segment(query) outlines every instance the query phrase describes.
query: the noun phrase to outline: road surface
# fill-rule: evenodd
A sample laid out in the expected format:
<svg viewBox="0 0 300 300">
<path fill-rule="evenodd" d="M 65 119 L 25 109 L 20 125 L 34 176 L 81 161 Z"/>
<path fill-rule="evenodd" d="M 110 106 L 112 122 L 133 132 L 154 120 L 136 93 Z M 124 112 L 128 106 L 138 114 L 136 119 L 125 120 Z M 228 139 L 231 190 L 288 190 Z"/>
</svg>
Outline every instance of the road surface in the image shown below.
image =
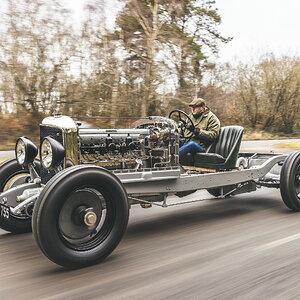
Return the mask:
<svg viewBox="0 0 300 300">
<path fill-rule="evenodd" d="M 51 262 L 40 253 L 31 234 L 13 235 L 0 231 L 1 270 L 0 281 L 0 299 L 56 299 L 132 299 L 288 299 L 299 299 L 300 295 L 299 281 L 300 273 L 300 214 L 291 212 L 286 208 L 281 200 L 279 191 L 264 188 L 257 192 L 220 200 L 211 200 L 179 207 L 143 209 L 137 206 L 132 208 L 129 226 L 126 235 L 119 246 L 105 262 L 91 267 L 73 271 L 67 271 Z M 207 197 L 208 193 L 201 191 L 187 197 L 192 198 Z"/>
<path fill-rule="evenodd" d="M 281 148 L 277 145 L 280 144 L 290 142 L 299 142 L 300 140 L 300 139 L 290 139 L 288 140 L 269 140 L 249 141 L 242 141 L 240 151 L 243 152 L 257 152 L 262 153 L 260 152 L 267 153 L 273 152 L 276 153 L 288 153 L 292 151 L 294 151 L 288 148 Z"/>
<path fill-rule="evenodd" d="M 101 264 L 78 270 L 66 270 L 50 262 L 39 250 L 31 234 L 11 235 L 0 229 L 0 299 L 29 300 L 51 299 L 55 300 L 110 299 L 223 299 L 300 299 L 300 213 L 294 213 L 288 210 L 283 203 L 278 190 L 263 188 L 255 192 L 222 199 L 206 200 L 202 202 L 176 207 L 164 208 L 156 207 L 145 209 L 133 205 L 127 232 L 121 243 L 108 259 Z M 205 191 L 198 191 L 185 199 L 205 199 L 209 194 Z M 171 196 L 170 201 L 175 200 L 176 196 Z"/>
</svg>

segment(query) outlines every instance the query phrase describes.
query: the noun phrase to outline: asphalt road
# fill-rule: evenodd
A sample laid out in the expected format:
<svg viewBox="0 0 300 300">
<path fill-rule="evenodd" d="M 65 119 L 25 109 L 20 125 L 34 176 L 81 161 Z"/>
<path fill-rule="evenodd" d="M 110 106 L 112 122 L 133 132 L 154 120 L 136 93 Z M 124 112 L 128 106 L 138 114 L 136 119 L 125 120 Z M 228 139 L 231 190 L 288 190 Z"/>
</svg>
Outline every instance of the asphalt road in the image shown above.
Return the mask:
<svg viewBox="0 0 300 300">
<path fill-rule="evenodd" d="M 263 188 L 255 192 L 222 199 L 207 200 L 202 202 L 175 207 L 165 208 L 156 207 L 145 209 L 133 205 L 127 232 L 121 243 L 108 259 L 102 263 L 91 267 L 72 271 L 63 269 L 46 259 L 37 246 L 31 234 L 11 235 L 0 229 L 0 299 L 28 300 L 43 299 L 90 299 L 231 299 L 300 299 L 299 279 L 300 275 L 300 213 L 290 212 L 283 203 L 278 190 Z M 208 198 L 207 191 L 200 191 L 186 197 L 187 200 Z M 176 200 L 177 196 L 171 196 L 170 201 Z"/>
<path fill-rule="evenodd" d="M 31 234 L 13 235 L 0 231 L 0 249 L 1 253 L 0 268 L 0 299 L 65 299 L 234 299 L 300 299 L 300 290 L 298 286 L 300 271 L 300 215 L 289 211 L 283 204 L 278 190 L 262 189 L 256 192 L 221 200 L 210 200 L 180 207 L 143 209 L 137 206 L 132 208 L 129 226 L 126 235 L 119 246 L 105 262 L 91 267 L 73 271 L 67 271 L 49 261 L 40 253 Z M 207 196 L 207 192 L 201 191 L 187 197 L 194 199 Z"/>
<path fill-rule="evenodd" d="M 268 140 L 248 141 L 242 141 L 241 146 L 240 152 L 249 152 L 268 153 L 272 152 L 277 153 L 288 153 L 292 151 L 291 149 L 287 148 L 282 148 L 278 147 L 278 144 L 289 142 L 299 142 L 300 140 L 300 139 L 290 139 L 288 140 Z"/>
</svg>

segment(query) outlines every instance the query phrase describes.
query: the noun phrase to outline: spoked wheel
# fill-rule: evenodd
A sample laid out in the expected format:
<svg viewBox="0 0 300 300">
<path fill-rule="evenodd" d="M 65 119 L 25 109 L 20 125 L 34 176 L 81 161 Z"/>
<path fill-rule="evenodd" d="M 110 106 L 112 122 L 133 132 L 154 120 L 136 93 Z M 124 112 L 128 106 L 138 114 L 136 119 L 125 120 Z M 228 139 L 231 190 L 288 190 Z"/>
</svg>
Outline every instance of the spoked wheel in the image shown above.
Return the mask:
<svg viewBox="0 0 300 300">
<path fill-rule="evenodd" d="M 0 165 L 0 192 L 6 191 L 16 186 L 26 183 L 30 180 L 29 169 L 26 167 L 22 168 L 19 164 L 15 158 L 10 160 L 6 161 Z M 0 210 L 0 227 L 5 230 L 12 233 L 23 233 L 31 231 L 31 218 L 30 213 L 26 214 L 19 215 L 15 215 L 8 211 L 9 207 L 1 205 Z M 39 170 L 40 165 L 39 161 L 35 161 L 35 162 Z"/>
<path fill-rule="evenodd" d="M 180 138 L 183 139 L 188 140 L 192 138 L 193 134 L 193 130 L 195 127 L 195 126 L 192 120 L 189 116 L 188 114 L 183 111 L 179 110 L 175 109 L 177 110 L 172 110 L 169 114 L 169 118 L 174 120 L 178 123 L 178 127 L 180 131 Z M 192 126 L 192 131 L 189 131 L 185 129 L 188 127 L 191 126 Z"/>
<path fill-rule="evenodd" d="M 126 230 L 129 216 L 129 209 L 126 192 L 123 186 L 117 177 L 106 169 L 94 166 L 76 166 L 65 170 L 62 175 L 59 173 L 48 182 L 36 203 L 33 216 L 33 232 L 36 240 L 43 253 L 52 261 L 62 266 L 69 268 L 78 268 L 90 265 L 99 262 L 109 255 L 118 245 Z"/>
<path fill-rule="evenodd" d="M 300 211 L 300 151 L 297 151 L 290 154 L 285 160 L 282 167 L 280 177 L 280 190 L 282 199 L 288 208 L 295 211 Z"/>
</svg>

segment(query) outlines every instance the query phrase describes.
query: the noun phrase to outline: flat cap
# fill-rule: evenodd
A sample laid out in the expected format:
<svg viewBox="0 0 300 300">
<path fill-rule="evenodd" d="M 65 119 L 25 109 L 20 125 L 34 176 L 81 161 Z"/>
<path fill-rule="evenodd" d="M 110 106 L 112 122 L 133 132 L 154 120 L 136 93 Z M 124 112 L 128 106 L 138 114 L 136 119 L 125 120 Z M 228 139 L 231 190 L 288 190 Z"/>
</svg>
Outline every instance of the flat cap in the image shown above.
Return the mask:
<svg viewBox="0 0 300 300">
<path fill-rule="evenodd" d="M 189 107 L 201 107 L 205 106 L 205 102 L 204 99 L 200 98 L 196 98 L 191 102 L 189 103 Z"/>
</svg>

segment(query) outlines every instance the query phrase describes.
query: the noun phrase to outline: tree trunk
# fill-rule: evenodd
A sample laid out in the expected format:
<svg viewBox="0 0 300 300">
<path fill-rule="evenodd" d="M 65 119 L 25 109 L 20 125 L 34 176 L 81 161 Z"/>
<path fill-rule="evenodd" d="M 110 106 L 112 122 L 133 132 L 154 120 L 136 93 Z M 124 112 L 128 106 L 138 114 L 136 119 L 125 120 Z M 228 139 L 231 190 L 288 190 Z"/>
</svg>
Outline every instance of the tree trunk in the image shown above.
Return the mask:
<svg viewBox="0 0 300 300">
<path fill-rule="evenodd" d="M 119 115 L 119 108 L 120 106 L 118 102 L 119 98 L 119 92 L 118 94 L 119 88 L 120 75 L 118 71 L 116 71 L 116 73 L 114 75 L 114 80 L 112 90 L 111 109 L 111 117 L 113 117 L 114 118 L 110 120 L 110 124 L 112 128 L 115 128 L 116 126 L 116 119 L 113 119 Z"/>
</svg>

